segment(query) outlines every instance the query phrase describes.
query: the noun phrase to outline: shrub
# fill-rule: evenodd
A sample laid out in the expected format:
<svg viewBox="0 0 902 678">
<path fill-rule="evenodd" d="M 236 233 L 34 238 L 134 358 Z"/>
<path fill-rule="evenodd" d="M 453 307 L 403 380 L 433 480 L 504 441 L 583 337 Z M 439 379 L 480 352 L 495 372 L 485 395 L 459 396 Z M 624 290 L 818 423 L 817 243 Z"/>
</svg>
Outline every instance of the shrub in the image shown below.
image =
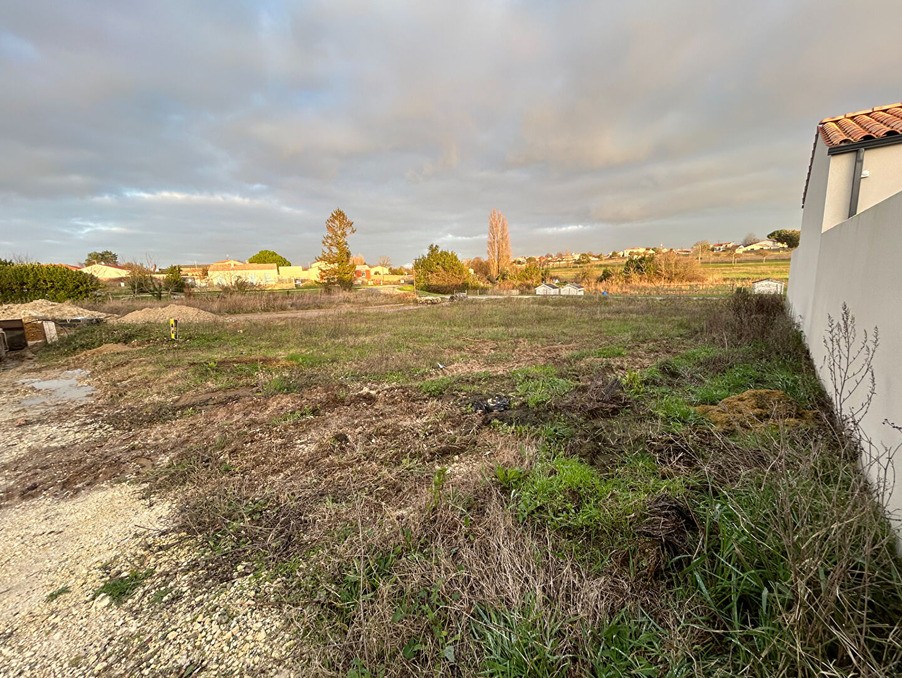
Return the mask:
<svg viewBox="0 0 902 678">
<path fill-rule="evenodd" d="M 0 303 L 24 303 L 39 299 L 46 299 L 57 302 L 83 299 L 89 297 L 99 290 L 101 285 L 98 279 L 91 275 L 56 265 L 28 264 L 0 265 Z"/>
</svg>

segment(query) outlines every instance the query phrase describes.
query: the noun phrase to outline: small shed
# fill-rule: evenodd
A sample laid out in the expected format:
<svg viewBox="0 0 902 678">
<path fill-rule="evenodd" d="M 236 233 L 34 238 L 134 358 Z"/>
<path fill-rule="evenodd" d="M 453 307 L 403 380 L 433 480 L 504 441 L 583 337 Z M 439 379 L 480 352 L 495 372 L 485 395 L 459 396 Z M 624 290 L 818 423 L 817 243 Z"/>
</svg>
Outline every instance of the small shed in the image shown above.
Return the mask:
<svg viewBox="0 0 902 678">
<path fill-rule="evenodd" d="M 583 286 L 575 283 L 570 282 L 563 286 L 560 291 L 560 295 L 577 296 L 583 296 L 585 292 Z"/>
<path fill-rule="evenodd" d="M 784 292 L 785 284 L 781 281 L 770 279 L 762 279 L 753 282 L 751 286 L 753 294 L 783 294 Z"/>
<path fill-rule="evenodd" d="M 549 283 L 543 283 L 535 288 L 535 294 L 542 296 L 561 295 L 561 289 L 557 286 L 553 284 Z"/>
</svg>

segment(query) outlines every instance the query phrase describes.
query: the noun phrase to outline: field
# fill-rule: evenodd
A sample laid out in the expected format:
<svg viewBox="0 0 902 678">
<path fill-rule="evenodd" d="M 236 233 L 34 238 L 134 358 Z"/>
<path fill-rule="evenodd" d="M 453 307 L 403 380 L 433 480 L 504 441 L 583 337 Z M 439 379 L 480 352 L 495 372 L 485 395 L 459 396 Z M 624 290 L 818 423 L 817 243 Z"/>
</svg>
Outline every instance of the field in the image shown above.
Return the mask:
<svg viewBox="0 0 902 678">
<path fill-rule="evenodd" d="M 645 286 L 633 284 L 624 290 L 629 293 L 646 294 L 664 294 L 678 292 L 692 293 L 701 291 L 706 293 L 717 294 L 732 293 L 736 287 L 748 286 L 752 282 L 765 278 L 773 278 L 787 283 L 789 276 L 790 260 L 787 254 L 781 253 L 766 255 L 749 253 L 736 256 L 735 260 L 729 255 L 713 254 L 703 257 L 701 263 L 702 272 L 708 277 L 706 281 L 695 283 L 687 283 L 677 286 L 663 286 L 649 292 Z M 564 281 L 578 281 L 584 276 L 584 272 L 579 266 L 553 267 L 550 274 Z M 589 279 L 594 281 L 605 268 L 615 272 L 622 269 L 626 260 L 615 259 L 608 262 L 590 265 L 588 273 Z"/>
<path fill-rule="evenodd" d="M 97 519 L 134 511 L 150 529 L 96 546 L 116 550 L 78 575 L 37 576 L 9 587 L 32 588 L 30 622 L 4 636 L 13 652 L 0 655 L 0 669 L 42 673 L 59 666 L 90 672 L 113 666 L 124 674 L 209 675 L 450 676 L 813 676 L 894 675 L 902 668 L 902 574 L 890 530 L 859 471 L 849 442 L 836 428 L 800 338 L 783 313 L 782 299 L 739 296 L 728 299 L 533 299 L 465 301 L 431 306 L 354 304 L 246 317 L 205 325 L 184 324 L 176 343 L 160 325 L 106 324 L 84 328 L 40 353 L 38 361 L 8 369 L 4 397 L 19 402 L 28 392 L 28 379 L 58 378 L 76 368 L 97 393 L 83 403 L 0 416 L 0 431 L 23 442 L 19 451 L 0 457 L 0 512 L 7 514 L 4 543 L 28 542 L 27 512 L 84 508 L 105 492 L 134 492 L 97 502 Z"/>
</svg>

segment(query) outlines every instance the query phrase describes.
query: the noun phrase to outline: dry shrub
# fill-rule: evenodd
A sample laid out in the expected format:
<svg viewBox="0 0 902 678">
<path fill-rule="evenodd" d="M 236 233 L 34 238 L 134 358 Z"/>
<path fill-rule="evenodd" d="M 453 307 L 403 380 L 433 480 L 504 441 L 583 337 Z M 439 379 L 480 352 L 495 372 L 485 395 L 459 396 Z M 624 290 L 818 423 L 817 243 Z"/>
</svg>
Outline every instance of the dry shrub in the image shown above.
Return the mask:
<svg viewBox="0 0 902 678">
<path fill-rule="evenodd" d="M 784 296 L 768 294 L 753 294 L 741 287 L 725 301 L 712 306 L 705 319 L 705 333 L 710 340 L 726 348 L 742 347 L 751 344 L 758 344 L 765 348 L 769 355 L 806 360 L 808 353 L 800 332 L 789 315 Z"/>
</svg>

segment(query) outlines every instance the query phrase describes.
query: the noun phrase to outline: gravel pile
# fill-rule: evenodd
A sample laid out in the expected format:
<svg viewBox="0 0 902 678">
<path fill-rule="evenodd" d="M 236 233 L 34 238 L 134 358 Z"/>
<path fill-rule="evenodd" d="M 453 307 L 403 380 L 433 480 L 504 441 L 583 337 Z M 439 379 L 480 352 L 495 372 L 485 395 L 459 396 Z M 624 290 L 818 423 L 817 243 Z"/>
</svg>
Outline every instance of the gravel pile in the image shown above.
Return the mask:
<svg viewBox="0 0 902 678">
<path fill-rule="evenodd" d="M 147 308 L 132 312 L 113 321 L 119 323 L 131 323 L 136 324 L 141 323 L 166 322 L 170 319 L 174 318 L 182 322 L 208 323 L 221 321 L 220 317 L 212 313 L 195 308 L 179 305 L 170 305 L 160 308 Z"/>
<path fill-rule="evenodd" d="M 97 318 L 104 319 L 112 317 L 110 314 L 84 309 L 69 303 L 58 303 L 49 301 L 45 299 L 41 299 L 24 304 L 12 304 L 0 306 L 0 319 L 17 319 L 62 321 L 80 318 Z"/>
</svg>

